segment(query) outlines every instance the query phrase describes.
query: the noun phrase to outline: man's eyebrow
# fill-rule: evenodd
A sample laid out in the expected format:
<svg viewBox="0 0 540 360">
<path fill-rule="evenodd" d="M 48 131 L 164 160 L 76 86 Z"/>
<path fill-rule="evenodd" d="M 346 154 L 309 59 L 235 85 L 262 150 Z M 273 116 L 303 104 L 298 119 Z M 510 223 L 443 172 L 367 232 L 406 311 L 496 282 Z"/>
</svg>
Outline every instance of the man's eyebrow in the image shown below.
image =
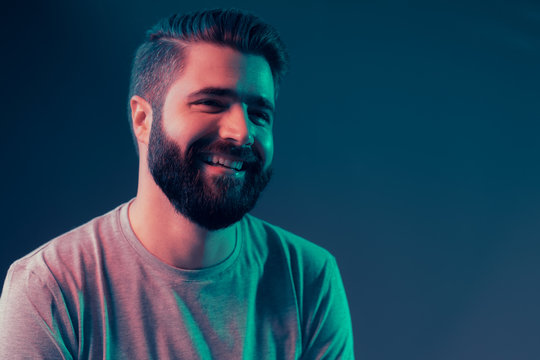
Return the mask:
<svg viewBox="0 0 540 360">
<path fill-rule="evenodd" d="M 188 95 L 188 99 L 192 99 L 198 97 L 202 95 L 207 95 L 220 97 L 230 97 L 236 99 L 240 99 L 241 97 L 238 92 L 233 89 L 228 88 L 212 87 L 206 87 L 193 92 Z M 261 107 L 273 112 L 275 110 L 273 104 L 269 100 L 262 96 L 258 95 L 249 95 L 243 96 L 247 103 L 257 105 L 255 106 Z"/>
</svg>

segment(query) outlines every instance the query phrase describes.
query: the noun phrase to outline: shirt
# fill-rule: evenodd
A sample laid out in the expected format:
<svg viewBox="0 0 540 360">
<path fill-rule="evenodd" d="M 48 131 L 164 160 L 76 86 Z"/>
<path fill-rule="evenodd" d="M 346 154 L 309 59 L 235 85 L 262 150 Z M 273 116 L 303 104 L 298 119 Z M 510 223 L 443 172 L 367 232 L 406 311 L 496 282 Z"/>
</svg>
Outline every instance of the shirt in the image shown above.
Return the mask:
<svg viewBox="0 0 540 360">
<path fill-rule="evenodd" d="M 13 264 L 9 269 L 0 300 L 0 359 L 304 359 L 353 359 L 352 331 L 348 306 L 341 278 L 334 257 L 322 248 L 302 238 L 248 214 L 236 224 L 236 245 L 230 256 L 217 265 L 199 270 L 180 269 L 166 264 L 146 250 L 132 230 L 128 216 L 128 202 L 110 212 L 50 241 Z"/>
</svg>

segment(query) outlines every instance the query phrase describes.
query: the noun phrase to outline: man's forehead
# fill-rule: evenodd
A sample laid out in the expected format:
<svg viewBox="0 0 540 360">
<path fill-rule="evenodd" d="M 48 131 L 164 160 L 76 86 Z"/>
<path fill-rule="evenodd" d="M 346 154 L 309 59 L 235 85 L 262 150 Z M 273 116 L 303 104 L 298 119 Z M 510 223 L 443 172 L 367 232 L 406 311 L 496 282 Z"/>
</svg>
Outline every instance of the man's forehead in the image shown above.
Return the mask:
<svg viewBox="0 0 540 360">
<path fill-rule="evenodd" d="M 204 42 L 196 42 L 188 45 L 185 49 L 182 68 L 176 81 L 186 88 L 190 94 L 205 88 L 226 89 L 235 89 L 240 94 L 261 96 L 273 103 L 274 99 L 274 81 L 270 66 L 263 56 L 243 53 L 230 47 Z"/>
</svg>

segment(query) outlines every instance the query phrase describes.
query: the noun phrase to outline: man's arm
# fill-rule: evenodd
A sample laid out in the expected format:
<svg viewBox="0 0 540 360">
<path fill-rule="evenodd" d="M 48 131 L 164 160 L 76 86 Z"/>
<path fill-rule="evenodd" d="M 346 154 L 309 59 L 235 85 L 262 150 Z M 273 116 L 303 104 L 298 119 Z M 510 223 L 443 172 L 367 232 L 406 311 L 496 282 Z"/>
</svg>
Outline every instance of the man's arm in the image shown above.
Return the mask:
<svg viewBox="0 0 540 360">
<path fill-rule="evenodd" d="M 60 289 L 44 282 L 34 273 L 26 269 L 20 264 L 16 263 L 9 268 L 0 300 L 0 359 L 73 359 L 73 356 L 68 349 L 65 340 L 69 337 L 74 341 L 74 333 Z M 66 329 L 66 319 L 70 328 Z M 57 305 L 59 299 L 61 306 Z M 66 335 L 70 332 L 71 336 Z"/>
<path fill-rule="evenodd" d="M 307 312 L 304 316 L 304 331 L 302 359 L 326 359 L 330 360 L 341 359 L 345 360 L 354 359 L 352 327 L 349 309 L 342 280 L 334 257 L 331 257 L 311 287 L 304 300 L 309 306 L 305 308 Z"/>
</svg>

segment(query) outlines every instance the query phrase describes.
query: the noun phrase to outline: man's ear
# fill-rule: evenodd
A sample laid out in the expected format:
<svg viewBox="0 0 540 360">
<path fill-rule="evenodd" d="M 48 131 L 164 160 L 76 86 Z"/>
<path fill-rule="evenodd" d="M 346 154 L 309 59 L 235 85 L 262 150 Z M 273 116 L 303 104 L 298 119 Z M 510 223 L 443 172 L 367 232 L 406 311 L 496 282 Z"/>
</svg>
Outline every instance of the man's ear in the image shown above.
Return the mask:
<svg viewBox="0 0 540 360">
<path fill-rule="evenodd" d="M 150 133 L 152 122 L 152 108 L 150 104 L 143 98 L 135 94 L 130 100 L 131 115 L 132 121 L 133 130 L 136 137 L 138 141 L 146 145 L 148 145 Z"/>
</svg>

